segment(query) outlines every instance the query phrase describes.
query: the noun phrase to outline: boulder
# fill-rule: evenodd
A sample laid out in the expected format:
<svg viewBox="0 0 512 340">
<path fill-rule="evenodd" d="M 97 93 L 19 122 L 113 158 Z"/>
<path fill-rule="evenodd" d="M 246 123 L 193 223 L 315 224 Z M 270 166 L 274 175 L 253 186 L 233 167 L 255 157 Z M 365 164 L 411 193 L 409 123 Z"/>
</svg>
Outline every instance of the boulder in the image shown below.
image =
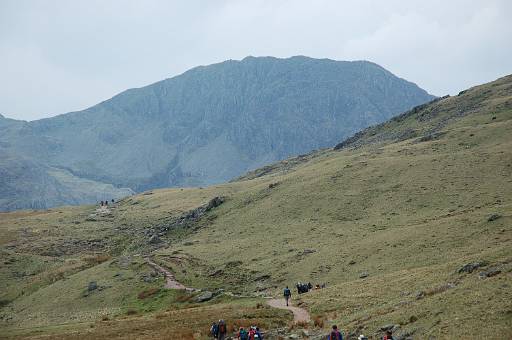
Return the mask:
<svg viewBox="0 0 512 340">
<path fill-rule="evenodd" d="M 383 326 L 379 329 L 383 332 L 385 332 L 389 330 L 394 330 L 392 329 L 396 326 L 393 324 L 387 324 Z"/>
<path fill-rule="evenodd" d="M 214 277 L 219 276 L 224 274 L 224 271 L 222 269 L 218 269 L 211 272 L 208 274 L 210 277 Z"/>
<path fill-rule="evenodd" d="M 206 207 L 206 211 L 208 211 L 214 208 L 220 206 L 223 202 L 224 204 L 225 198 L 223 197 L 218 196 L 216 197 L 215 197 L 209 201 Z"/>
<path fill-rule="evenodd" d="M 484 271 L 479 273 L 479 278 L 483 279 L 497 275 L 501 273 L 501 270 L 495 269 L 490 269 L 492 270 Z"/>
<path fill-rule="evenodd" d="M 425 297 L 426 295 L 425 291 L 418 291 L 416 294 L 416 299 L 419 300 Z"/>
<path fill-rule="evenodd" d="M 278 186 L 279 183 L 270 183 L 268 187 L 270 189 L 272 189 Z"/>
<path fill-rule="evenodd" d="M 502 217 L 501 215 L 494 213 L 495 214 L 491 214 L 488 218 L 487 221 L 490 222 L 494 221 Z"/>
<path fill-rule="evenodd" d="M 157 236 L 159 235 L 154 234 L 150 237 L 149 242 L 151 244 L 156 244 L 161 242 L 161 239 Z"/>
<path fill-rule="evenodd" d="M 483 267 L 487 265 L 487 262 L 483 261 L 481 262 L 479 262 L 469 263 L 461 267 L 458 271 L 458 273 L 471 273 L 475 270 L 481 267 Z"/>
<path fill-rule="evenodd" d="M 364 278 L 368 277 L 369 275 L 369 273 L 365 271 L 366 272 L 363 272 L 359 274 L 359 278 L 363 279 Z"/>
<path fill-rule="evenodd" d="M 98 282 L 93 281 L 89 282 L 87 290 L 90 292 L 96 290 L 98 287 L 97 283 Z"/>
<path fill-rule="evenodd" d="M 196 301 L 199 302 L 205 302 L 211 300 L 213 297 L 213 293 L 209 291 L 205 291 L 200 295 L 196 297 Z"/>
</svg>

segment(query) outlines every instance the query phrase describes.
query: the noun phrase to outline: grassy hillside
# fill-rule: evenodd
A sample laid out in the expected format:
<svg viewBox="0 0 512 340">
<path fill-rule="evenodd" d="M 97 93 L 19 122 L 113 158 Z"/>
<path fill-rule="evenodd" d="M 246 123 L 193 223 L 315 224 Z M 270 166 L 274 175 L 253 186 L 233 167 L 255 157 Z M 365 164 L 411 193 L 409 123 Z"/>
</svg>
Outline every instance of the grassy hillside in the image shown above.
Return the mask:
<svg viewBox="0 0 512 340">
<path fill-rule="evenodd" d="M 233 182 L 207 188 L 156 190 L 122 200 L 107 211 L 88 206 L 43 211 L 0 214 L 0 244 L 3 262 L 0 271 L 2 294 L 1 326 L 12 336 L 34 336 L 49 333 L 82 338 L 131 336 L 141 338 L 195 329 L 203 330 L 181 335 L 203 337 L 209 320 L 224 317 L 232 324 L 258 322 L 268 329 L 285 326 L 291 316 L 262 306 L 258 295 L 279 295 L 282 287 L 300 281 L 327 284 L 327 288 L 303 295 L 300 302 L 325 329 L 334 321 L 347 332 L 362 333 L 376 338 L 382 325 L 395 325 L 395 334 L 417 338 L 512 338 L 512 79 L 512 75 L 413 110 L 386 123 L 363 131 L 335 148 L 274 164 Z M 216 298 L 206 303 L 194 302 L 197 294 L 158 290 L 164 282 L 143 259 L 146 255 L 172 270 L 184 285 L 217 292 Z M 481 265 L 470 273 L 458 269 L 471 262 Z M 222 205 L 206 207 L 213 197 L 224 197 Z M 101 286 L 85 297 L 90 280 Z M 218 290 L 253 296 L 244 300 Z M 141 291 L 150 295 L 139 300 Z"/>
</svg>

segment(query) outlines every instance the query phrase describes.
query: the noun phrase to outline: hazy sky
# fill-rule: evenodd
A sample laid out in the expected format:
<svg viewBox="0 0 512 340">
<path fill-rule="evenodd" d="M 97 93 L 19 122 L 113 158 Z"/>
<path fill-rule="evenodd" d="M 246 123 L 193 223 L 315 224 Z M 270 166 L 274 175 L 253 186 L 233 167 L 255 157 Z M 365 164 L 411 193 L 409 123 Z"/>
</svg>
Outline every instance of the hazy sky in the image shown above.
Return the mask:
<svg viewBox="0 0 512 340">
<path fill-rule="evenodd" d="M 210 64 L 228 59 L 241 59 L 248 55 L 285 57 L 299 55 L 340 60 L 368 60 L 378 63 L 397 75 L 414 82 L 434 95 L 455 94 L 462 89 L 512 73 L 512 0 L 489 0 L 473 1 L 466 0 L 334 1 L 312 0 L 197 1 L 191 0 L 176 1 L 54 0 L 0 0 L 0 113 L 9 117 L 30 120 L 86 108 L 129 88 L 143 86 L 181 73 L 194 66 Z"/>
</svg>

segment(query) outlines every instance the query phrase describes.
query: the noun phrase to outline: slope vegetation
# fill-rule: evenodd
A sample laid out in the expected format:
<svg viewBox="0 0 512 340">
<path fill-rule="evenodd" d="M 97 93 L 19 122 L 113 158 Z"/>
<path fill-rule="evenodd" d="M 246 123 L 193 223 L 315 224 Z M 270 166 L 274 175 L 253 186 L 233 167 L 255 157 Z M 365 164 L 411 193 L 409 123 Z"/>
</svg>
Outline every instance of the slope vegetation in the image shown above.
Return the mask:
<svg viewBox="0 0 512 340">
<path fill-rule="evenodd" d="M 512 75 L 415 109 L 385 123 L 368 129 L 330 150 L 324 150 L 276 164 L 230 183 L 204 188 L 154 190 L 121 201 L 104 213 L 97 212 L 95 207 L 84 207 L 1 214 L 2 279 L 3 325 L 11 336 L 37 336 L 36 331 L 68 337 L 92 337 L 119 330 L 140 338 L 152 337 L 142 331 L 151 325 L 163 330 L 161 320 L 180 319 L 180 327 L 202 330 L 195 337 L 206 336 L 207 323 L 204 318 L 217 319 L 224 315 L 230 325 L 245 325 L 256 322 L 268 330 L 283 327 L 293 316 L 265 306 L 257 296 L 281 294 L 281 287 L 300 281 L 326 284 L 327 288 L 307 293 L 295 301 L 309 310 L 315 324 L 308 325 L 312 334 L 335 322 L 348 334 L 364 334 L 377 338 L 382 328 L 391 327 L 399 337 L 430 338 L 511 338 L 512 313 Z M 163 291 L 144 299 L 136 298 L 141 291 L 164 286 L 164 277 L 152 276 L 144 256 L 171 270 L 183 285 L 213 291 L 215 297 L 207 303 L 194 303 L 198 293 Z M 85 296 L 90 280 L 105 288 Z M 185 311 L 179 317 L 170 315 L 177 309 Z M 131 309 L 137 316 L 123 316 Z M 98 320 L 109 317 L 108 326 Z M 199 314 L 204 324 L 194 323 Z M 100 253 L 110 257 L 97 258 Z"/>
</svg>

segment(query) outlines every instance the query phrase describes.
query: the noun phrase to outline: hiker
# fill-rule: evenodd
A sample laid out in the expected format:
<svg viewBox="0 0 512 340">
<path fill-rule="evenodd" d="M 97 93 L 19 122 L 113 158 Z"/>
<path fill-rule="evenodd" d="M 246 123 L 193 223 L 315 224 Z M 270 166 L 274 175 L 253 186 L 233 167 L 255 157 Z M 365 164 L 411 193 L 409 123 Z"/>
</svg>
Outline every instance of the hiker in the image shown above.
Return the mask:
<svg viewBox="0 0 512 340">
<path fill-rule="evenodd" d="M 211 328 L 210 327 L 210 332 L 211 336 L 215 339 L 218 339 L 218 330 L 219 332 L 218 324 L 215 322 L 213 322 Z"/>
<path fill-rule="evenodd" d="M 251 326 L 248 333 L 248 339 L 251 340 L 255 340 L 256 328 L 255 326 Z"/>
<path fill-rule="evenodd" d="M 218 323 L 218 339 L 220 340 L 224 340 L 226 337 L 227 331 L 227 327 L 225 321 L 221 319 Z"/>
<path fill-rule="evenodd" d="M 394 340 L 394 338 L 392 334 L 392 330 L 390 329 L 386 331 L 386 335 L 381 339 L 385 340 Z"/>
<path fill-rule="evenodd" d="M 108 200 L 105 200 L 105 206 L 108 206 Z"/>
<path fill-rule="evenodd" d="M 255 339 L 259 340 L 263 340 L 263 336 L 260 331 L 258 326 L 257 328 L 256 326 L 256 330 Z"/>
<path fill-rule="evenodd" d="M 115 203 L 114 199 L 111 199 L 111 202 L 114 203 Z"/>
<path fill-rule="evenodd" d="M 289 300 L 291 297 L 291 292 L 288 286 L 286 286 L 286 288 L 284 290 L 284 297 L 286 301 L 286 306 L 290 305 L 289 304 Z"/>
<path fill-rule="evenodd" d="M 242 327 L 240 327 L 239 331 L 237 336 L 239 340 L 248 340 L 248 334 L 246 330 Z"/>
<path fill-rule="evenodd" d="M 104 204 L 104 202 L 102 200 L 100 204 L 102 207 Z"/>
<path fill-rule="evenodd" d="M 331 333 L 329 334 L 327 339 L 330 340 L 343 340 L 343 336 L 342 335 L 338 330 L 336 325 L 333 325 L 332 328 Z"/>
<path fill-rule="evenodd" d="M 303 284 L 299 282 L 298 282 L 296 286 L 298 294 L 302 294 L 303 292 Z"/>
<path fill-rule="evenodd" d="M 297 287 L 298 294 L 300 294 L 308 292 L 310 288 L 309 285 L 311 284 L 309 284 L 298 282 L 296 287 Z"/>
</svg>

